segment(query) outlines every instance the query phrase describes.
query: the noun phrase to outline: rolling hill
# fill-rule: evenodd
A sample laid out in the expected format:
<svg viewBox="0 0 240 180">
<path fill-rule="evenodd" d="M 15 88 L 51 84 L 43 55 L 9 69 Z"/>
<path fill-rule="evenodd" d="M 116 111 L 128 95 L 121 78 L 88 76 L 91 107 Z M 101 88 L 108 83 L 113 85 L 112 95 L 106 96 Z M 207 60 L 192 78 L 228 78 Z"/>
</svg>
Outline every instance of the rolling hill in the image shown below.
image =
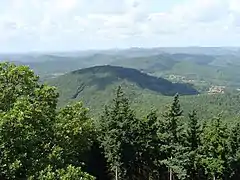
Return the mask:
<svg viewBox="0 0 240 180">
<path fill-rule="evenodd" d="M 138 70 L 129 68 L 125 68 L 117 66 L 111 66 L 108 65 L 104 66 L 97 66 L 73 71 L 64 75 L 59 76 L 48 81 L 49 84 L 55 86 L 59 89 L 60 97 L 60 102 L 64 104 L 71 100 L 75 101 L 85 99 L 87 102 L 89 97 L 92 97 L 101 92 L 107 92 L 111 91 L 116 88 L 117 85 L 122 85 L 128 90 L 137 94 L 138 92 L 142 93 L 144 91 L 151 93 L 164 95 L 167 96 L 171 96 L 177 93 L 184 95 L 193 95 L 198 94 L 198 91 L 196 90 L 189 84 L 173 83 L 165 79 L 147 75 Z"/>
<path fill-rule="evenodd" d="M 98 66 L 77 70 L 48 80 L 47 83 L 57 87 L 60 95 L 59 100 L 59 107 L 78 101 L 82 101 L 85 106 L 89 107 L 91 112 L 95 118 L 99 118 L 105 105 L 111 101 L 115 96 L 115 91 L 118 85 L 121 85 L 128 98 L 129 98 L 133 108 L 136 110 L 137 115 L 142 115 L 148 113 L 152 108 L 156 108 L 158 112 L 162 112 L 172 100 L 172 95 L 178 92 L 181 96 L 181 103 L 186 114 L 193 109 L 198 109 L 200 119 L 204 119 L 209 118 L 216 114 L 220 113 L 227 118 L 229 117 L 238 116 L 240 112 L 238 106 L 240 102 L 240 95 L 222 94 L 214 95 L 200 94 L 193 88 L 187 84 L 173 83 L 165 79 L 151 76 L 134 69 L 107 65 L 105 66 Z"/>
<path fill-rule="evenodd" d="M 96 66 L 109 65 L 137 69 L 150 75 L 167 79 L 176 82 L 192 82 L 199 91 L 204 92 L 211 86 L 226 86 L 235 89 L 239 89 L 240 85 L 240 78 L 239 80 L 240 73 L 239 69 L 240 65 L 240 56 L 238 48 L 220 48 L 214 47 L 210 48 L 192 47 L 186 47 L 184 48 L 153 48 L 149 49 L 135 48 L 120 50 L 115 49 L 102 51 L 87 51 L 63 53 L 33 54 L 10 54 L 0 55 L 0 60 L 7 60 L 15 62 L 17 64 L 22 64 L 30 66 L 41 78 L 43 80 L 76 70 Z M 173 76 L 179 77 L 185 81 L 183 81 L 178 78 L 172 79 Z"/>
</svg>

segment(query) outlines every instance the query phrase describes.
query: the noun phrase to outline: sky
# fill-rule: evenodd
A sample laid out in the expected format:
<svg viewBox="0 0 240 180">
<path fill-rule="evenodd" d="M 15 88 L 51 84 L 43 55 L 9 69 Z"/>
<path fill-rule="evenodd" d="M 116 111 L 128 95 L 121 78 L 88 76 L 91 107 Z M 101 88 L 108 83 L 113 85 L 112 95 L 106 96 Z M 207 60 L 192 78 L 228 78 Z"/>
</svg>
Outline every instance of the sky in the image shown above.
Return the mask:
<svg viewBox="0 0 240 180">
<path fill-rule="evenodd" d="M 0 0 L 0 52 L 18 52 L 41 51 L 65 51 L 95 49 L 124 48 L 133 47 L 142 47 L 197 46 L 240 46 L 240 0 Z"/>
</svg>

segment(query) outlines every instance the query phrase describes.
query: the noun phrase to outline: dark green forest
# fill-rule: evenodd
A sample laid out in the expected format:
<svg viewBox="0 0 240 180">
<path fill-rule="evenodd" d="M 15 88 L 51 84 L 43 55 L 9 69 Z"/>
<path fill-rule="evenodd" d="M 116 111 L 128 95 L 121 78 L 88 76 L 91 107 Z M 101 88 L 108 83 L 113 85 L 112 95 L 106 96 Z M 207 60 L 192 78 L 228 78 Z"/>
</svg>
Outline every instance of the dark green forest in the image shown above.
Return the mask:
<svg viewBox="0 0 240 180">
<path fill-rule="evenodd" d="M 55 87 L 40 83 L 39 78 L 28 66 L 18 66 L 8 63 L 0 63 L 0 179 L 12 179 L 67 180 L 71 179 L 98 180 L 154 180 L 158 179 L 169 180 L 186 180 L 209 179 L 218 180 L 240 178 L 240 125 L 237 116 L 238 102 L 231 103 L 231 99 L 237 99 L 238 95 L 231 96 L 227 95 L 216 98 L 224 110 L 235 105 L 235 110 L 229 112 L 228 118 L 216 108 L 207 116 L 202 116 L 203 111 L 197 106 L 192 105 L 194 99 L 190 101 L 186 112 L 180 102 L 188 98 L 176 93 L 167 104 L 150 108 L 137 116 L 137 110 L 128 97 L 121 86 L 116 87 L 114 97 L 103 107 L 98 117 L 91 115 L 90 110 L 82 102 L 78 101 L 59 107 L 58 103 L 59 93 Z M 202 104 L 208 109 L 213 105 L 206 96 L 199 96 L 202 100 Z M 142 101 L 142 106 L 149 106 Z M 230 122 L 230 117 L 237 118 Z"/>
</svg>

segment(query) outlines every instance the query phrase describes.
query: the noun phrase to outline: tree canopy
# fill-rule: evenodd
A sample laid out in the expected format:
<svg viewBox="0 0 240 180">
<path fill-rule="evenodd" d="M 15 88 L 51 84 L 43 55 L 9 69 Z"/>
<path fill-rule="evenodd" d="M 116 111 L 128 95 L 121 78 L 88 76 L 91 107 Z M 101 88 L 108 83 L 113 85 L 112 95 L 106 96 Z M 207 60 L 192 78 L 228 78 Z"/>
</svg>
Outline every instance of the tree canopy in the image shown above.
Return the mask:
<svg viewBox="0 0 240 180">
<path fill-rule="evenodd" d="M 100 120 L 94 119 L 82 102 L 77 102 L 61 108 L 57 107 L 58 95 L 56 88 L 40 83 L 38 77 L 27 66 L 18 66 L 8 63 L 0 63 L 0 179 L 19 179 L 60 180 L 77 179 L 92 180 L 96 179 L 103 180 L 110 180 L 114 179 L 123 180 L 153 180 L 157 179 L 172 180 L 194 180 L 207 179 L 221 180 L 225 179 L 236 180 L 240 178 L 240 127 L 239 122 L 229 124 L 221 114 L 217 114 L 210 119 L 200 120 L 198 110 L 192 108 L 191 112 L 184 113 L 181 103 L 181 97 L 177 94 L 173 97 L 172 101 L 159 116 L 155 108 L 144 115 L 139 117 L 120 85 L 116 91 L 115 98 L 104 107 Z"/>
</svg>

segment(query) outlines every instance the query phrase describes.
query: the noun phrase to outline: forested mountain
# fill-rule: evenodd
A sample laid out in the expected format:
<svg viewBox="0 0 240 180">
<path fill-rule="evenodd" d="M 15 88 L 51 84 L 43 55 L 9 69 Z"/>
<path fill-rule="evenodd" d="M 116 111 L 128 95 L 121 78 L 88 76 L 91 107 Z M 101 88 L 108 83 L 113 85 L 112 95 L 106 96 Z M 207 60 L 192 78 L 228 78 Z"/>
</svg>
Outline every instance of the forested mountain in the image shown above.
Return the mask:
<svg viewBox="0 0 240 180">
<path fill-rule="evenodd" d="M 69 93 L 74 84 L 79 85 L 83 79 L 87 87 L 82 86 L 76 91 L 90 87 L 100 88 L 99 94 L 88 94 L 95 97 L 95 102 L 105 98 L 110 99 L 100 109 L 99 116 L 93 116 L 85 106 L 79 101 L 66 106 L 58 107 L 58 92 L 56 88 L 39 82 L 39 78 L 29 67 L 0 62 L 0 179 L 59 180 L 77 179 L 90 180 L 111 180 L 115 179 L 126 180 L 155 180 L 159 179 L 168 180 L 206 180 L 210 179 L 219 180 L 238 180 L 240 176 L 240 142 L 239 107 L 240 94 L 232 94 L 180 96 L 179 94 L 169 97 L 154 91 L 143 89 L 143 85 L 148 85 L 148 80 L 154 84 L 159 82 L 158 88 L 175 88 L 175 84 L 163 79 L 151 77 L 136 70 L 109 66 L 101 66 L 75 71 L 53 80 L 63 85 L 59 91 L 65 91 Z M 117 79 L 125 79 L 127 83 L 121 83 L 121 86 L 114 86 L 114 97 L 108 91 L 109 81 Z M 127 82 L 133 82 L 141 86 L 141 91 L 131 91 Z M 141 104 L 145 111 L 137 115 L 137 111 L 142 110 L 135 104 Z M 154 108 L 155 103 L 161 97 L 162 103 Z M 128 97 L 130 91 L 134 97 L 131 101 Z M 147 82 L 138 81 L 139 77 Z"/>
<path fill-rule="evenodd" d="M 173 83 L 169 81 L 162 78 L 158 78 L 153 76 L 150 76 L 135 69 L 119 67 L 117 66 L 96 66 L 94 67 L 74 71 L 66 74 L 49 80 L 49 84 L 56 86 L 59 90 L 60 94 L 60 102 L 68 102 L 72 99 L 77 100 L 84 98 L 88 101 L 88 99 L 104 91 L 107 92 L 111 91 L 119 85 L 124 84 L 124 87 L 126 87 L 137 93 L 145 90 L 145 91 L 159 94 L 169 96 L 171 96 L 177 93 L 184 95 L 195 95 L 199 93 L 189 84 Z"/>
<path fill-rule="evenodd" d="M 187 111 L 192 109 L 193 107 L 198 109 L 200 114 L 200 119 L 210 118 L 212 116 L 221 113 L 226 118 L 233 120 L 238 116 L 240 112 L 238 106 L 240 102 L 240 95 L 231 93 L 208 95 L 210 94 L 199 94 L 190 84 L 185 84 L 173 83 L 162 78 L 153 77 L 134 69 L 114 66 L 97 66 L 89 68 L 82 69 L 65 74 L 49 80 L 46 82 L 50 85 L 57 87 L 59 94 L 59 106 L 62 107 L 67 104 L 79 101 L 83 101 L 90 108 L 90 112 L 97 117 L 101 114 L 102 108 L 104 105 L 108 104 L 110 100 L 114 98 L 114 93 L 116 88 L 121 85 L 130 101 L 135 108 L 138 115 L 142 115 L 155 107 L 158 113 L 165 109 L 165 104 L 170 103 L 172 98 L 169 96 L 179 93 L 181 96 L 182 105 Z"/>
</svg>

